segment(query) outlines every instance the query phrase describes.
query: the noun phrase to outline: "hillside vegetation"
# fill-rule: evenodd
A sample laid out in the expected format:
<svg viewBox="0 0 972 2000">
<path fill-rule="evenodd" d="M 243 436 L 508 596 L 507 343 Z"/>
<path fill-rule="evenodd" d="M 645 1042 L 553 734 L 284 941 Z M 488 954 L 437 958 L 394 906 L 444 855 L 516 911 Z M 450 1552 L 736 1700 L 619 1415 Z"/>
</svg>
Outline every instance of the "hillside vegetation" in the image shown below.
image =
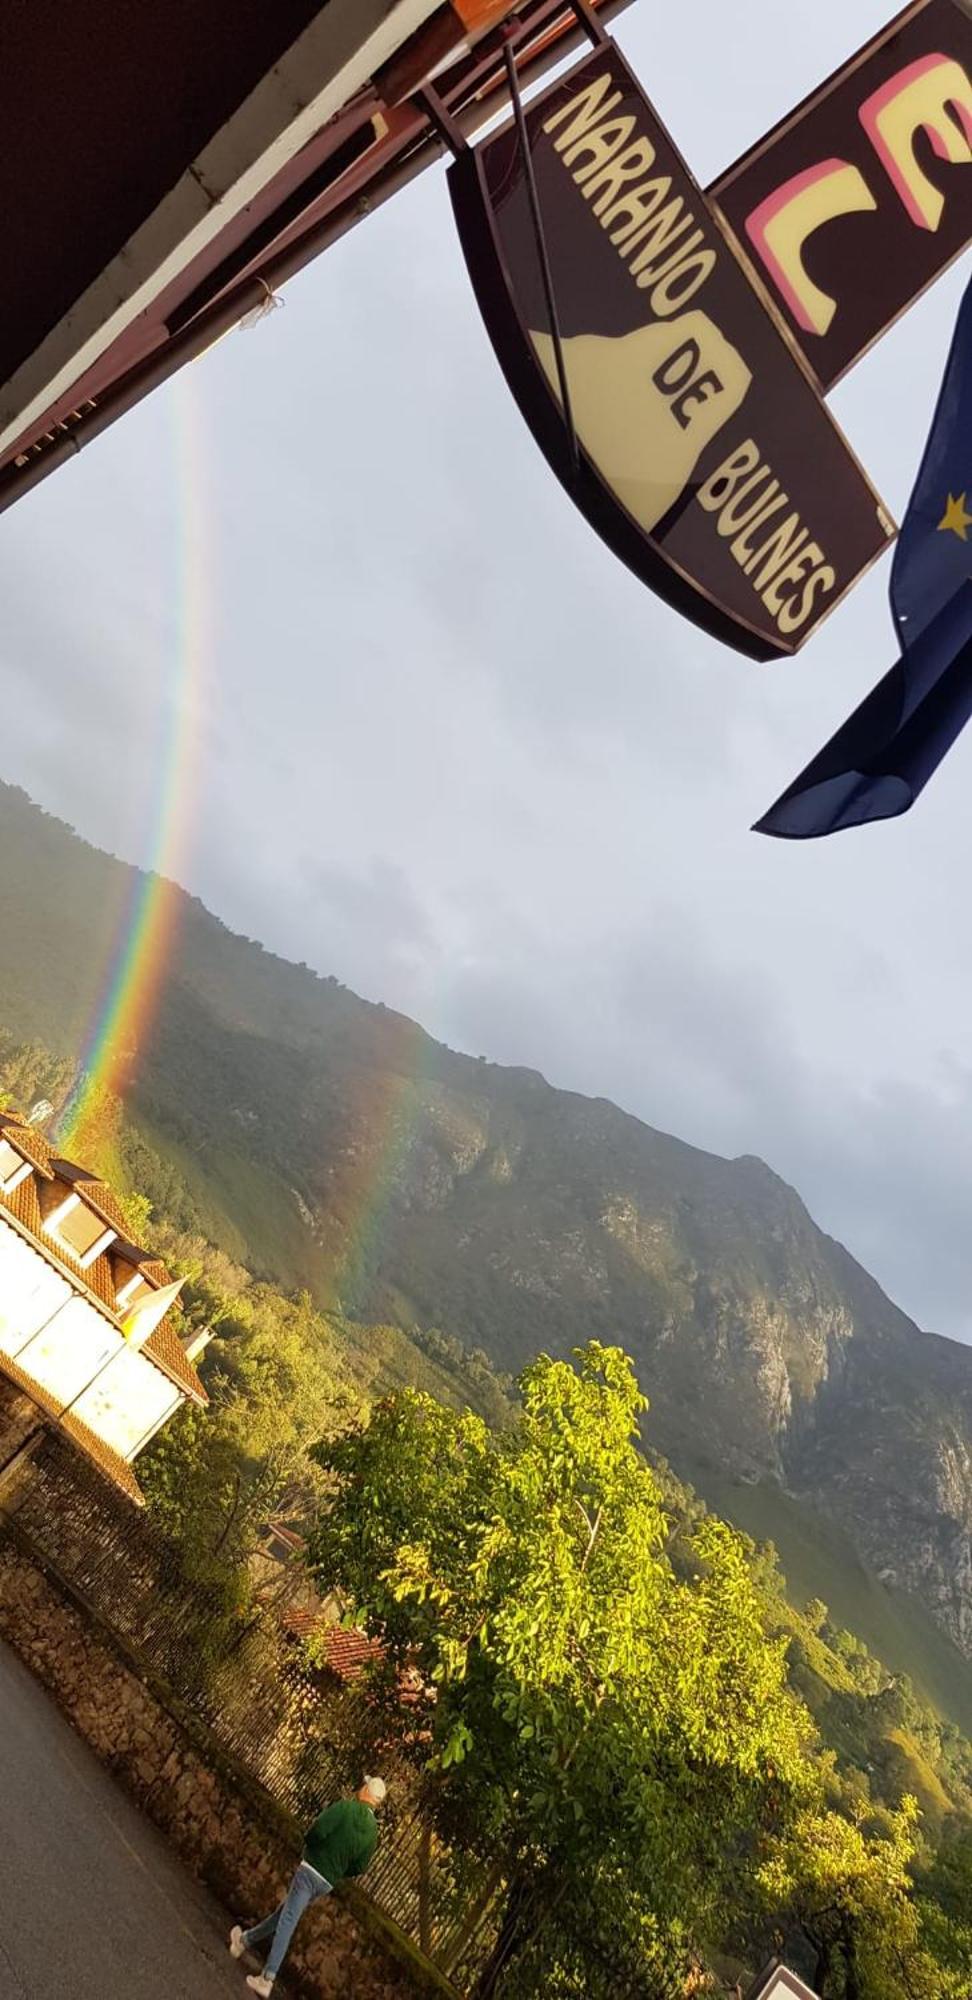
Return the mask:
<svg viewBox="0 0 972 2000">
<path fill-rule="evenodd" d="M 413 1023 L 231 933 L 197 901 L 172 888 L 170 946 L 151 1024 L 126 1052 L 124 1132 L 91 1129 L 114 1174 L 141 1188 L 168 1226 L 203 1238 L 277 1294 L 305 1295 L 334 1325 L 378 1327 L 405 1380 L 419 1364 L 414 1328 L 434 1329 L 501 1375 L 516 1372 L 540 1347 L 559 1355 L 592 1337 L 622 1345 L 651 1393 L 651 1442 L 681 1476 L 757 1537 L 780 1542 L 796 1599 L 823 1597 L 842 1624 L 853 1614 L 887 1667 L 907 1674 L 941 1712 L 968 1724 L 968 1653 L 972 1637 L 972 1353 L 915 1327 L 841 1246 L 818 1230 L 795 1193 L 757 1159 L 719 1160 L 651 1128 L 608 1103 L 554 1090 L 536 1073 L 503 1068 L 444 1049 Z M 139 883 L 133 870 L 87 845 L 13 788 L 0 785 L 0 926 L 17 947 L 0 955 L 0 1023 L 11 1051 L 39 1045 L 9 1084 L 17 1096 L 63 1097 L 103 986 L 110 946 Z"/>
</svg>

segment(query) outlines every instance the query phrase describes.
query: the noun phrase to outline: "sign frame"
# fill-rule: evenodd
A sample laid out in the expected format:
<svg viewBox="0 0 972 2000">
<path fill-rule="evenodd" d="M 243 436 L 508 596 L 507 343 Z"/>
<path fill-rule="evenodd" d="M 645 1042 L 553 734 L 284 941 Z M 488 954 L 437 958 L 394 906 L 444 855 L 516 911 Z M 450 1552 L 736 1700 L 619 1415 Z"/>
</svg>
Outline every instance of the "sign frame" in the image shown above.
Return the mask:
<svg viewBox="0 0 972 2000">
<path fill-rule="evenodd" d="M 554 101 L 570 106 L 565 85 L 584 91 L 583 75 L 606 64 L 613 79 L 643 111 L 645 127 L 659 142 L 659 164 L 673 165 L 672 189 L 684 187 L 716 259 L 724 258 L 718 283 L 736 299 L 736 319 L 749 323 L 750 362 L 768 357 L 765 394 L 780 394 L 781 379 L 796 402 L 804 434 L 823 440 L 831 470 L 809 524 L 827 519 L 835 467 L 841 469 L 843 505 L 854 505 L 852 543 L 860 552 L 847 560 L 848 575 L 803 630 L 790 639 L 783 628 L 774 632 L 754 594 L 748 616 L 749 599 L 733 573 L 729 598 L 631 515 L 585 448 L 574 452 L 563 406 L 537 359 L 537 336 L 527 332 L 508 249 L 498 222 L 484 161 L 499 147 L 519 148 L 516 118 L 505 123 L 477 148 L 463 151 L 448 170 L 453 209 L 473 289 L 507 384 L 549 465 L 578 508 L 613 553 L 673 609 L 738 652 L 758 661 L 791 656 L 882 553 L 895 533 L 889 512 L 820 396 L 782 318 L 718 210 L 709 203 L 616 44 L 607 35 L 574 66 L 530 100 L 526 113 L 536 133 L 541 115 Z M 684 545 L 691 536 L 691 523 L 681 532 L 679 523 L 708 479 L 689 479 L 657 527 Z M 817 454 L 805 444 L 801 456 L 790 444 L 790 470 L 784 463 L 776 491 L 796 473 L 806 488 Z M 632 292 L 647 325 L 648 295 Z M 531 156 L 542 164 L 554 146 L 541 151 L 537 140 Z M 591 222 L 595 255 L 604 230 Z M 533 254 L 539 268 L 542 247 L 534 241 Z M 567 267 L 561 250 L 559 281 Z M 834 523 L 833 541 L 846 523 Z M 755 376 L 746 369 L 747 391 Z"/>
</svg>

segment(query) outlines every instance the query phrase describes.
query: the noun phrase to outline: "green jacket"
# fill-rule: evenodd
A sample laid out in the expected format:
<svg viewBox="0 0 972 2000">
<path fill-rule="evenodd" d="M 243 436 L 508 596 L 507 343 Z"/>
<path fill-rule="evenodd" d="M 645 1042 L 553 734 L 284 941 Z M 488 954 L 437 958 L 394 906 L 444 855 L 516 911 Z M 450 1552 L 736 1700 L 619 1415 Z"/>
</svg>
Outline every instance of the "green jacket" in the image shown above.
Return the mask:
<svg viewBox="0 0 972 2000">
<path fill-rule="evenodd" d="M 359 1876 L 369 1864 L 378 1842 L 378 1825 L 372 1809 L 357 1798 L 337 1801 L 321 1813 L 307 1834 L 302 1858 L 334 1887 L 342 1878 Z"/>
</svg>

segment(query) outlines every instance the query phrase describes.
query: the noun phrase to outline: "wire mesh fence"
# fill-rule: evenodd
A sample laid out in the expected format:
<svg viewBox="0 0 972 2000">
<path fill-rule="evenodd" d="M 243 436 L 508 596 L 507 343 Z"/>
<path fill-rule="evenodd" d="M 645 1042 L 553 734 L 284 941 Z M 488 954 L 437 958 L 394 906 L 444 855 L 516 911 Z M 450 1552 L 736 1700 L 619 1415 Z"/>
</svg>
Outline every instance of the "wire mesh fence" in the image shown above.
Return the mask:
<svg viewBox="0 0 972 2000">
<path fill-rule="evenodd" d="M 348 1692 L 313 1671 L 274 1609 L 258 1606 L 234 1627 L 216 1593 L 186 1579 L 177 1551 L 147 1515 L 137 1513 L 64 1439 L 49 1434 L 11 1490 L 0 1491 L 0 1525 L 11 1523 L 19 1541 L 74 1592 L 122 1647 L 158 1697 L 201 1727 L 220 1752 L 302 1825 L 314 1817 L 325 1801 L 361 1783 L 361 1735 L 348 1714 Z M 501 1884 L 497 1871 L 449 1853 L 420 1809 L 416 1766 L 386 1743 L 380 1767 L 390 1780 L 390 1807 L 366 1886 L 368 1897 L 445 1977 L 462 1972 L 458 1991 L 472 1991 L 497 1929 Z M 0 1467 L 7 1463 L 27 1435 L 19 1411 L 0 1405 Z"/>
<path fill-rule="evenodd" d="M 361 1783 L 363 1749 L 359 1713 L 348 1690 L 332 1686 L 311 1668 L 278 1609 L 258 1604 L 234 1623 L 218 1593 L 188 1579 L 178 1551 L 150 1516 L 137 1511 L 61 1436 L 49 1433 L 12 1489 L 0 1488 L 0 1533 L 7 1522 L 22 1545 L 75 1594 L 128 1655 L 137 1671 L 177 1719 L 191 1719 L 224 1756 L 276 1805 L 305 1825 L 329 1799 Z M 670 2000 L 672 1985 L 632 1966 L 541 1883 L 519 1892 L 506 1878 L 502 1858 L 483 1858 L 441 1840 L 422 1805 L 420 1771 L 385 1735 L 378 1768 L 392 1780 L 383 1836 L 364 1885 L 371 1902 L 391 1920 L 456 1993 L 479 2000 Z M 0 1397 L 0 1469 L 28 1435 L 22 1412 Z"/>
</svg>

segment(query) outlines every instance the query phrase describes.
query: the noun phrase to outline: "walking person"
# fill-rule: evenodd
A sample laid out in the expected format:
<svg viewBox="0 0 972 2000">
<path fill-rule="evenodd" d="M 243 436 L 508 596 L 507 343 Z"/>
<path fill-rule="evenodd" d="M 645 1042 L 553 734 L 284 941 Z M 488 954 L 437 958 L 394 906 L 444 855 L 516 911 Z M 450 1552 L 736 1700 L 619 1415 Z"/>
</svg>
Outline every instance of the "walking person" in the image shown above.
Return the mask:
<svg viewBox="0 0 972 2000">
<path fill-rule="evenodd" d="M 375 1811 L 386 1799 L 386 1785 L 380 1777 L 366 1777 L 355 1797 L 338 1801 L 321 1812 L 305 1838 L 302 1859 L 293 1876 L 286 1897 L 275 1912 L 247 1931 L 235 1924 L 230 1934 L 229 1949 L 232 1957 L 240 1959 L 247 1950 L 271 1938 L 272 1942 L 262 1974 L 249 1975 L 246 1984 L 257 1995 L 269 1996 L 297 1926 L 306 1909 L 319 1898 L 328 1895 L 341 1880 L 360 1875 L 368 1865 L 377 1846 L 379 1834 Z"/>
</svg>

